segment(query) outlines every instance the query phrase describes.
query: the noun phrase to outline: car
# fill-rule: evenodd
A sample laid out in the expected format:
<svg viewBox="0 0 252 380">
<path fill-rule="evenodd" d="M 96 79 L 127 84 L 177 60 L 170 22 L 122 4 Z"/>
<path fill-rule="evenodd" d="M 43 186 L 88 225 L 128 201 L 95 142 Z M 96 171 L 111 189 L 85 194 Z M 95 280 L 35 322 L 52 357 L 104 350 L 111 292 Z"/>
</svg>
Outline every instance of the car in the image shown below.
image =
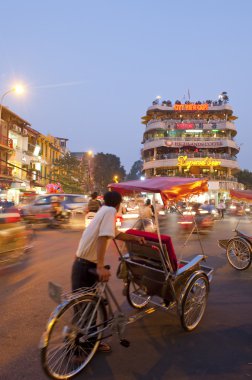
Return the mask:
<svg viewBox="0 0 252 380">
<path fill-rule="evenodd" d="M 33 219 L 42 221 L 51 218 L 51 207 L 52 201 L 57 197 L 65 211 L 80 213 L 85 211 L 83 210 L 87 207 L 88 199 L 86 196 L 79 194 L 58 194 L 46 194 L 37 196 L 34 201 L 29 204 L 22 207 L 20 211 L 22 216 L 25 218 L 31 216 L 33 217 Z"/>
</svg>

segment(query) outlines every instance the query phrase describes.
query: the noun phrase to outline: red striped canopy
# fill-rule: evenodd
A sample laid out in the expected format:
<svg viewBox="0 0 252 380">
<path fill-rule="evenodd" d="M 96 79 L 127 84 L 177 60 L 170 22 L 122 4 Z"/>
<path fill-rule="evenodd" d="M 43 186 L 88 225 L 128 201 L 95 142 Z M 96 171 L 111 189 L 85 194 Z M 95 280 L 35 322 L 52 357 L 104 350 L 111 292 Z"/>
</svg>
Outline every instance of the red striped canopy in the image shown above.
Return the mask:
<svg viewBox="0 0 252 380">
<path fill-rule="evenodd" d="M 238 200 L 248 202 L 252 202 L 252 190 L 230 190 L 230 194 L 231 198 L 234 198 Z"/>
<path fill-rule="evenodd" d="M 107 186 L 112 190 L 117 191 L 123 195 L 127 195 L 132 194 L 139 192 L 156 193 L 160 193 L 162 198 L 165 203 L 169 200 L 177 201 L 184 198 L 204 192 L 208 191 L 207 179 L 192 178 L 176 177 L 154 177 L 149 179 L 141 180 L 136 180 L 118 183 L 112 183 Z"/>
</svg>

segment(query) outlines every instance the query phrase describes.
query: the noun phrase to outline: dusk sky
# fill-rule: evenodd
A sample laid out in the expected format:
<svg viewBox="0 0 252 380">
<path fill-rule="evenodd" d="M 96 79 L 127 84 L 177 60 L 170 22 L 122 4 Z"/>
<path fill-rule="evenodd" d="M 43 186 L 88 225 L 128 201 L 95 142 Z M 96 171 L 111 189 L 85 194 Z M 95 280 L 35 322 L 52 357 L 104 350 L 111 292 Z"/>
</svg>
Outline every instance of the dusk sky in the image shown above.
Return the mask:
<svg viewBox="0 0 252 380">
<path fill-rule="evenodd" d="M 27 0 L 1 1 L 1 51 L 0 90 L 2 94 L 18 81 L 27 85 L 26 95 L 18 98 L 12 93 L 5 97 L 4 104 L 32 124 L 33 128 L 45 134 L 69 138 L 70 151 L 86 151 L 91 149 L 96 153 L 100 152 L 117 154 L 128 173 L 134 161 L 139 159 L 144 126 L 141 122 L 141 118 L 158 94 L 165 100 L 181 99 L 190 91 L 191 101 L 211 99 L 216 100 L 222 91 L 227 91 L 235 115 L 239 117 L 236 123 L 238 133 L 235 141 L 242 146 L 238 159 L 241 169 L 252 169 L 252 127 L 251 123 L 252 101 L 250 92 L 252 87 L 252 0 L 213 0 L 206 2 L 195 0 L 167 1 L 131 0 L 125 1 L 45 0 L 41 1 Z"/>
</svg>

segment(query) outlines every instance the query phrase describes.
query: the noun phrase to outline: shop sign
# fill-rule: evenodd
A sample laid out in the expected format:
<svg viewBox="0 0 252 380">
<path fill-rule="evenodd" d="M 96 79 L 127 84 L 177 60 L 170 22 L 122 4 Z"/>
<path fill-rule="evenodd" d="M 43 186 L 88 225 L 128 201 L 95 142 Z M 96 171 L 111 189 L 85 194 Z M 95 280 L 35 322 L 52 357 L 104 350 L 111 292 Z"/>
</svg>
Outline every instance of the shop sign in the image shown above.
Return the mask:
<svg viewBox="0 0 252 380">
<path fill-rule="evenodd" d="M 193 141 L 195 140 L 187 141 L 172 141 L 168 140 L 170 141 L 165 141 L 165 145 L 169 147 L 175 147 L 179 148 L 189 146 L 194 146 L 197 148 L 215 148 L 222 147 L 222 145 L 223 145 L 221 141 Z"/>
<path fill-rule="evenodd" d="M 210 167 L 219 166 L 221 165 L 221 161 L 216 160 L 211 157 L 206 157 L 202 159 L 192 160 L 188 160 L 188 157 L 186 156 L 179 156 L 178 159 L 178 164 L 176 164 L 180 167 L 185 167 L 188 169 L 193 166 L 199 166 Z"/>
<path fill-rule="evenodd" d="M 209 107 L 207 103 L 203 103 L 205 104 L 175 104 L 174 106 L 174 110 L 177 111 L 197 111 L 208 110 L 208 106 Z"/>
<path fill-rule="evenodd" d="M 195 124 L 193 123 L 177 123 L 176 125 L 176 129 L 184 130 L 193 129 L 195 128 Z"/>
</svg>

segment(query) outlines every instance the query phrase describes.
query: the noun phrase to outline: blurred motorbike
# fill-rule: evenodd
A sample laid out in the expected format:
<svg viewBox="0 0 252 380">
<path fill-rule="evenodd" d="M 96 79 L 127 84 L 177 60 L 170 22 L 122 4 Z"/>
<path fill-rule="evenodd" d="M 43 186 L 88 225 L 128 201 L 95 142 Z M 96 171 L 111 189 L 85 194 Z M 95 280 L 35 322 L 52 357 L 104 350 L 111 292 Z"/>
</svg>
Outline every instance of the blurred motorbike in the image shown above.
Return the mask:
<svg viewBox="0 0 252 380">
<path fill-rule="evenodd" d="M 33 230 L 28 228 L 21 220 L 19 213 L 13 213 L 9 213 L 1 214 L 0 219 L 0 266 L 4 265 L 8 265 L 16 262 L 22 257 L 24 253 L 28 251 L 32 248 Z"/>
<path fill-rule="evenodd" d="M 48 222 L 47 226 L 50 228 L 59 228 L 63 227 L 69 223 L 71 215 L 71 211 L 69 210 L 64 209 L 60 214 L 56 215 L 52 215 Z"/>
<path fill-rule="evenodd" d="M 185 231 L 192 230 L 195 226 L 199 231 L 206 230 L 207 230 L 212 228 L 214 224 L 214 219 L 213 215 L 209 212 L 205 210 L 200 210 L 197 212 L 189 210 L 190 211 L 184 211 L 180 217 L 178 223 L 180 226 L 182 230 L 187 230 Z"/>
</svg>

